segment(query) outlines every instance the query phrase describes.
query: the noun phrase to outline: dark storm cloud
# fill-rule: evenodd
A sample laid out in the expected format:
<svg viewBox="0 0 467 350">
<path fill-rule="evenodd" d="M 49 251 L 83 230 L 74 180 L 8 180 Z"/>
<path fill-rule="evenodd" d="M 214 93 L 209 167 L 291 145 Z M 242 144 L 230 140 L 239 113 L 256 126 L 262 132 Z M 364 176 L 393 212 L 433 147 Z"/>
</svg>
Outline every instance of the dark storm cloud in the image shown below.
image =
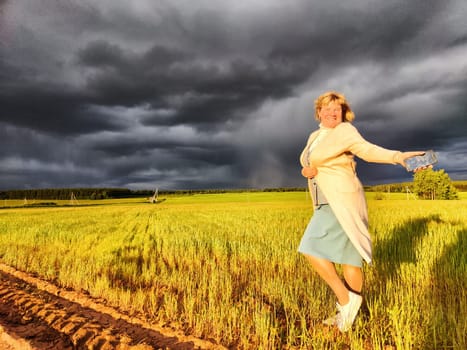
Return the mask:
<svg viewBox="0 0 467 350">
<path fill-rule="evenodd" d="M 112 186 L 186 188 L 304 186 L 297 159 L 310 131 L 317 126 L 313 118 L 313 100 L 324 91 L 334 89 L 344 92 L 357 115 L 355 123 L 364 137 L 387 148 L 407 150 L 432 148 L 439 152 L 440 166 L 459 177 L 465 177 L 465 151 L 467 75 L 467 31 L 464 23 L 467 10 L 463 1 L 330 1 L 253 1 L 245 5 L 237 1 L 183 1 L 79 1 L 26 0 L 0 2 L 0 136 L 5 145 L 0 149 L 0 187 Z M 411 177 L 403 168 L 368 165 L 359 161 L 359 172 L 364 183 L 405 180 Z"/>
<path fill-rule="evenodd" d="M 196 83 L 193 89 L 202 95 L 190 99 L 184 103 L 174 117 L 175 123 L 202 124 L 210 123 L 214 124 L 221 123 L 234 119 L 235 122 L 247 116 L 248 111 L 257 107 L 266 99 L 284 97 L 290 94 L 293 86 L 303 81 L 303 76 L 294 72 L 284 72 L 279 65 L 270 64 L 266 67 L 258 67 L 243 61 L 230 62 L 229 71 L 225 74 L 207 74 L 212 78 L 208 81 L 203 81 Z"/>
<path fill-rule="evenodd" d="M 48 91 L 51 87 L 42 86 L 36 89 L 29 86 L 24 89 L 14 89 L 0 96 L 0 104 L 2 107 L 2 121 L 15 125 L 62 135 L 69 135 L 93 132 L 96 130 L 117 130 L 124 127 L 117 122 L 92 110 L 92 106 L 88 105 L 85 98 L 76 93 L 63 91 L 58 86 Z"/>
<path fill-rule="evenodd" d="M 313 2 L 305 2 L 297 15 L 296 21 L 288 23 L 278 29 L 276 33 L 284 39 L 277 41 L 272 51 L 273 55 L 291 57 L 294 61 L 297 57 L 317 57 L 330 64 L 348 59 L 352 60 L 370 56 L 380 59 L 387 59 L 411 51 L 417 50 L 417 43 L 412 43 L 413 39 L 422 32 L 428 22 L 447 6 L 443 3 L 438 1 L 417 1 L 411 2 L 410 7 L 403 1 L 387 2 L 355 2 L 351 3 L 341 2 L 332 5 L 323 3 L 319 5 Z M 437 45 L 436 41 L 431 38 L 430 45 Z M 300 22 L 299 29 L 294 25 Z"/>
<path fill-rule="evenodd" d="M 148 103 L 154 108 L 174 111 L 169 118 L 160 116 L 155 113 L 144 118 L 143 123 L 147 125 L 167 125 L 190 124 L 196 126 L 201 123 L 203 128 L 212 127 L 233 118 L 243 118 L 245 112 L 254 108 L 267 98 L 280 98 L 291 93 L 291 89 L 306 78 L 302 71 L 288 67 L 280 61 L 249 59 L 235 59 L 218 62 L 213 62 L 174 48 L 155 46 L 140 54 L 125 52 L 121 47 L 101 41 L 91 43 L 79 52 L 78 63 L 92 72 L 87 80 L 86 90 L 93 95 L 94 103 L 108 104 L 131 105 Z"/>
<path fill-rule="evenodd" d="M 121 139 L 117 143 L 113 138 L 106 140 L 97 140 L 90 148 L 91 151 L 99 152 L 111 157 L 122 157 L 138 155 L 148 158 L 154 152 L 173 152 L 176 156 L 179 162 L 186 164 L 192 164 L 196 162 L 217 165 L 227 165 L 232 163 L 236 157 L 234 148 L 229 144 L 204 139 L 198 140 L 187 140 L 177 141 L 173 139 L 163 137 L 152 139 L 132 139 L 134 138 Z"/>
<path fill-rule="evenodd" d="M 184 92 L 183 81 L 169 73 L 170 65 L 182 62 L 188 59 L 183 52 L 157 46 L 139 55 L 125 50 L 117 45 L 100 40 L 90 43 L 78 52 L 77 62 L 88 73 L 85 88 L 92 95 L 93 101 L 106 105 L 119 105 L 130 106 L 144 102 L 157 106 L 163 106 L 163 100 L 167 94 Z"/>
</svg>

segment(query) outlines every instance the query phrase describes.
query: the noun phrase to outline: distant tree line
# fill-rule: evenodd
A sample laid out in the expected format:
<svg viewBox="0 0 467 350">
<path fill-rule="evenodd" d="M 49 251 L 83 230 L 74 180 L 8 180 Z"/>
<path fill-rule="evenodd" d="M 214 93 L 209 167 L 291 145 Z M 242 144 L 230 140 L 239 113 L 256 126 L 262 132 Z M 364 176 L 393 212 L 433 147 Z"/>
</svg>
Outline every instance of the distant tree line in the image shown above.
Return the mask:
<svg viewBox="0 0 467 350">
<path fill-rule="evenodd" d="M 0 199 L 23 199 L 52 200 L 50 199 L 61 200 L 69 200 L 73 194 L 78 199 L 88 199 L 92 200 L 107 199 L 128 198 L 149 197 L 153 195 L 154 190 L 132 190 L 124 188 L 55 188 L 51 189 L 38 189 L 16 190 L 8 190 L 0 191 Z M 173 190 L 159 190 L 159 195 L 175 194 L 186 195 L 197 194 L 251 192 L 270 192 L 277 191 L 281 192 L 304 191 L 305 188 L 268 188 L 264 189 L 207 189 Z"/>
<path fill-rule="evenodd" d="M 467 192 L 467 181 L 454 181 L 452 182 L 453 186 L 459 191 L 462 192 Z"/>
<path fill-rule="evenodd" d="M 0 191 L 0 199 L 26 199 L 49 200 L 53 199 L 60 200 L 69 200 L 73 194 L 78 199 L 89 199 L 94 200 L 105 199 L 149 197 L 153 196 L 154 190 L 132 190 L 124 188 L 53 188 L 47 189 L 7 190 Z M 458 190 L 463 192 L 467 191 L 467 181 L 452 181 L 442 168 L 438 171 L 429 170 L 417 173 L 414 177 L 414 182 L 408 182 L 384 184 L 371 186 L 364 186 L 366 192 L 400 192 L 404 193 L 408 190 L 424 198 L 439 197 L 442 193 L 444 197 L 455 198 Z M 279 188 L 247 189 L 197 189 L 175 190 L 159 190 L 159 195 L 176 194 L 185 195 L 204 194 L 227 193 L 256 192 L 282 192 L 305 191 L 306 187 L 283 187 Z M 424 183 L 429 183 L 433 186 L 439 186 L 436 190 L 427 189 Z M 425 175 L 421 176 L 423 172 Z"/>
<path fill-rule="evenodd" d="M 366 192 L 406 192 L 407 188 L 412 191 L 414 190 L 414 182 L 404 182 L 400 183 L 392 183 L 376 185 L 368 186 L 364 186 Z M 445 179 L 452 184 L 452 186 L 460 192 L 467 192 L 467 181 L 453 181 L 449 179 Z M 443 169 L 441 169 L 443 172 L 445 174 Z"/>
<path fill-rule="evenodd" d="M 413 182 L 404 182 L 400 183 L 394 183 L 384 184 L 369 186 L 364 186 L 365 191 L 370 192 L 406 192 L 408 187 L 411 191 L 413 187 Z"/>
<path fill-rule="evenodd" d="M 38 189 L 16 190 L 12 190 L 0 191 L 0 199 L 22 199 L 26 198 L 28 199 L 47 200 L 51 199 L 62 200 L 69 200 L 73 194 L 77 199 L 109 199 L 118 198 L 141 197 L 152 195 L 153 192 L 149 191 L 134 191 L 122 188 L 56 188 L 54 189 Z"/>
</svg>

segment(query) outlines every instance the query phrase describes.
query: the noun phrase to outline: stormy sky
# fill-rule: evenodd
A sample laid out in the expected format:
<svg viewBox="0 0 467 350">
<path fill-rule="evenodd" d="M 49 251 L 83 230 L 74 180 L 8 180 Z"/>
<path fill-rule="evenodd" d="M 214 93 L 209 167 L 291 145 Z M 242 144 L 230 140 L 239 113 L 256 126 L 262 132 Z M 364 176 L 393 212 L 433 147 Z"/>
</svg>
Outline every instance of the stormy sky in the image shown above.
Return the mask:
<svg viewBox="0 0 467 350">
<path fill-rule="evenodd" d="M 436 169 L 443 168 L 454 179 L 467 179 L 467 4 L 464 0 L 328 1 L 308 0 L 134 0 L 0 0 L 0 189 L 76 187 L 124 187 L 134 189 L 170 189 L 304 187 L 298 157 L 310 132 L 318 127 L 313 115 L 314 100 L 327 89 L 345 93 L 356 115 L 354 124 L 367 140 L 390 149 L 407 150 L 435 149 L 439 159 Z M 411 175 L 399 166 L 369 164 L 359 160 L 357 173 L 365 185 L 411 180 Z"/>
</svg>

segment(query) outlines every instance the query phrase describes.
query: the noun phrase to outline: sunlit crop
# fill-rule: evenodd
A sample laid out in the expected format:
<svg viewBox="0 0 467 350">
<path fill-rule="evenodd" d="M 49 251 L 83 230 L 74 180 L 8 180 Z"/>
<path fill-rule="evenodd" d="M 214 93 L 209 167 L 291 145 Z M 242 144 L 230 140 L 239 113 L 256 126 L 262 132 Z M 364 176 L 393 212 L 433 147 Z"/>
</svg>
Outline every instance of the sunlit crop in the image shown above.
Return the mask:
<svg viewBox="0 0 467 350">
<path fill-rule="evenodd" d="M 365 302 L 352 331 L 344 335 L 320 322 L 335 311 L 335 299 L 330 291 L 295 250 L 312 212 L 311 203 L 304 193 L 292 193 L 251 193 L 217 194 L 170 197 L 155 205 L 141 200 L 127 200 L 82 203 L 78 206 L 43 208 L 13 208 L 0 210 L 0 261 L 25 271 L 33 272 L 60 285 L 86 291 L 127 312 L 152 321 L 172 326 L 199 337 L 211 338 L 228 347 L 242 349 L 341 349 L 349 346 L 354 349 L 467 349 L 467 200 L 447 201 L 422 201 L 408 198 L 375 200 L 369 195 L 370 228 L 374 241 L 374 264 L 365 268 Z"/>
</svg>

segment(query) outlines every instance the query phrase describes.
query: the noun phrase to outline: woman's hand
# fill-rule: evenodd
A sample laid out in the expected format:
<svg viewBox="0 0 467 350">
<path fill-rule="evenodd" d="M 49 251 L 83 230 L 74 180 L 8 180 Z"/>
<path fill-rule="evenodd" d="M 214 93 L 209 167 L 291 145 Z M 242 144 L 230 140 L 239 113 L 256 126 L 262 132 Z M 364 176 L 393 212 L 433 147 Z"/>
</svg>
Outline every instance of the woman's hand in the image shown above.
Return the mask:
<svg viewBox="0 0 467 350">
<path fill-rule="evenodd" d="M 317 168 L 313 167 L 303 167 L 301 171 L 302 176 L 306 177 L 306 178 L 310 179 L 314 178 L 317 174 L 318 172 Z"/>
<path fill-rule="evenodd" d="M 424 155 L 426 153 L 423 151 L 413 151 L 409 152 L 401 152 L 401 154 L 399 158 L 399 162 L 398 163 L 402 165 L 404 168 L 406 167 L 405 160 L 412 157 Z M 433 166 L 431 165 L 429 166 L 420 167 L 418 168 L 413 170 L 413 172 L 417 172 L 421 170 L 424 170 L 428 168 L 432 168 Z"/>
</svg>

